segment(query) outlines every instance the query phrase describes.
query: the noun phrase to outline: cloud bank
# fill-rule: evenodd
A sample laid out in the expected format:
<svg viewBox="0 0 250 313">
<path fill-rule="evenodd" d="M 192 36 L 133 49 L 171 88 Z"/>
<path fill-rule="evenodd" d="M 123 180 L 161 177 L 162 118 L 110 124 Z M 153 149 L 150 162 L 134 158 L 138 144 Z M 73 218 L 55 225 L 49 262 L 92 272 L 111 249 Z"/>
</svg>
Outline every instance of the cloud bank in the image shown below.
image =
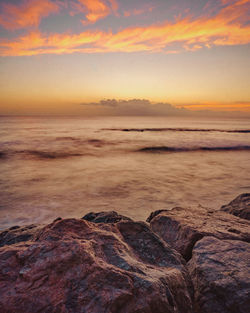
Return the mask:
<svg viewBox="0 0 250 313">
<path fill-rule="evenodd" d="M 136 99 L 124 100 L 110 99 L 106 99 L 98 102 L 86 103 L 81 103 L 81 106 L 84 108 L 82 112 L 84 112 L 88 115 L 101 116 L 163 116 L 192 117 L 214 117 L 233 118 L 237 117 L 242 118 L 250 118 L 250 112 L 243 112 L 235 110 L 236 111 L 228 111 L 222 107 L 220 107 L 220 110 L 204 109 L 199 109 L 199 104 L 197 110 L 191 110 L 187 108 L 183 107 L 177 107 L 170 104 L 162 102 L 154 103 L 146 99 Z M 190 106 L 193 108 L 195 106 L 194 104 Z M 250 109 L 250 103 L 249 106 Z"/>
</svg>

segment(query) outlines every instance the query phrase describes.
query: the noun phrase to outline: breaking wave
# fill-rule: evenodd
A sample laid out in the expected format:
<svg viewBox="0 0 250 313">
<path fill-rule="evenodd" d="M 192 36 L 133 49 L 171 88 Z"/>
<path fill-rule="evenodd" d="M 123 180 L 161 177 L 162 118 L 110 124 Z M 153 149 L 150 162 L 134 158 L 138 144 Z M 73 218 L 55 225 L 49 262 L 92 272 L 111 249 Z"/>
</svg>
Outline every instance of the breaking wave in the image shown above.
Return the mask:
<svg viewBox="0 0 250 313">
<path fill-rule="evenodd" d="M 155 146 L 151 147 L 145 147 L 141 148 L 138 150 L 135 151 L 138 152 L 144 152 L 153 153 L 172 152 L 186 152 L 205 151 L 250 151 L 250 146 L 231 146 L 211 147 L 189 147 L 191 148 L 185 147 L 178 147 L 160 146 Z"/>
<path fill-rule="evenodd" d="M 26 159 L 31 158 L 51 160 L 56 159 L 64 159 L 74 157 L 87 156 L 91 156 L 96 155 L 95 148 L 101 148 L 107 146 L 112 146 L 116 144 L 115 142 L 107 141 L 100 139 L 93 138 L 85 139 L 74 137 L 57 137 L 48 143 L 48 149 L 35 149 L 15 149 L 11 148 L 11 142 L 6 142 L 0 143 L 0 147 L 2 147 L 2 150 L 0 150 L 0 160 L 7 159 L 13 157 L 21 157 Z M 56 145 L 58 149 L 54 149 L 54 145 Z M 59 142 L 60 147 L 56 144 Z"/>
</svg>

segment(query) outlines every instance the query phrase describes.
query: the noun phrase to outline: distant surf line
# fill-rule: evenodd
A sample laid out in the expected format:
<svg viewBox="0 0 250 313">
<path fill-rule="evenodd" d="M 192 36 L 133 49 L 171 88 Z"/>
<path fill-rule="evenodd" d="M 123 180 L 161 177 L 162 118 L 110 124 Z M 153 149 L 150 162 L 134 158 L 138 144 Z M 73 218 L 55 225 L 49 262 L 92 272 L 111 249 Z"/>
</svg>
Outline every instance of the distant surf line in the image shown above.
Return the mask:
<svg viewBox="0 0 250 313">
<path fill-rule="evenodd" d="M 202 129 L 182 128 L 120 128 L 122 129 L 114 128 L 105 128 L 101 130 L 115 131 L 132 132 L 163 132 L 167 131 L 186 132 L 217 132 L 236 133 L 250 133 L 250 129 L 236 130 L 215 129 Z"/>
<path fill-rule="evenodd" d="M 191 148 L 185 147 L 176 147 L 162 146 L 158 146 L 144 147 L 137 150 L 135 151 L 138 152 L 154 153 L 175 152 L 188 152 L 205 151 L 209 151 L 207 152 L 213 151 L 217 152 L 222 151 L 250 151 L 250 146 L 244 146 L 246 145 L 242 146 L 224 146 L 210 147 L 206 146 L 202 147 L 189 147 Z"/>
</svg>

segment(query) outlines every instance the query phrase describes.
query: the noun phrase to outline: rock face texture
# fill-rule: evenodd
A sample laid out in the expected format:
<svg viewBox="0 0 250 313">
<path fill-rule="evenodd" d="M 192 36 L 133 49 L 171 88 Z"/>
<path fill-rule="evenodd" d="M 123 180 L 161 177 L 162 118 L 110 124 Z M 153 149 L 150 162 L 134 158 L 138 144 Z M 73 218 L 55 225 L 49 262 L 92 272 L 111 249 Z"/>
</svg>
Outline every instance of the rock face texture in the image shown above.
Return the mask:
<svg viewBox="0 0 250 313">
<path fill-rule="evenodd" d="M 245 313 L 249 311 L 250 305 L 250 222 L 222 211 L 211 211 L 201 207 L 190 209 L 186 209 L 177 207 L 171 210 L 160 210 L 152 213 L 147 221 L 150 222 L 151 229 L 155 232 L 182 255 L 188 261 L 187 266 L 191 276 L 195 292 L 195 297 L 194 301 L 195 313 Z"/>
<path fill-rule="evenodd" d="M 152 213 L 148 220 L 153 231 L 156 233 L 181 254 L 188 261 L 192 256 L 192 251 L 194 244 L 205 236 L 213 236 L 219 239 L 239 240 L 243 241 L 250 242 L 250 222 L 239 218 L 221 211 L 208 211 L 207 209 L 199 207 L 187 209 L 177 207 L 170 210 L 161 211 L 157 214 Z"/>
<path fill-rule="evenodd" d="M 250 244 L 242 241 L 219 240 L 213 237 L 206 237 L 195 244 L 193 251 L 193 256 L 188 265 L 190 272 L 192 276 L 195 289 L 196 311 L 198 313 L 244 313 L 249 312 L 250 304 Z"/>
<path fill-rule="evenodd" d="M 15 226 L 0 233 L 0 312 L 7 313 L 181 313 L 245 313 L 249 311 L 250 303 L 250 221 L 240 218 L 247 213 L 249 194 L 243 194 L 229 204 L 228 212 L 209 210 L 201 207 L 185 209 L 178 207 L 168 210 L 153 211 L 147 221 L 151 224 L 134 221 L 113 211 L 86 214 L 82 219 L 64 219 L 58 218 L 48 225 L 31 225 L 24 227 Z M 233 216 L 234 212 L 241 212 L 237 216 Z"/>
<path fill-rule="evenodd" d="M 246 194 L 241 194 L 228 204 L 221 207 L 221 210 L 229 213 L 244 219 L 250 220 L 250 193 L 244 193 Z"/>
<path fill-rule="evenodd" d="M 31 234 L 28 239 L 5 243 L 0 249 L 0 312 L 9 313 L 94 313 L 189 313 L 193 312 L 192 303 L 193 292 L 192 285 L 185 263 L 181 256 L 151 231 L 145 223 L 122 220 L 118 223 L 98 224 L 83 220 L 71 219 L 57 219 L 52 223 Z"/>
<path fill-rule="evenodd" d="M 127 221 L 132 221 L 131 219 L 125 216 L 121 215 L 114 211 L 110 211 L 108 212 L 99 212 L 97 213 L 91 212 L 85 215 L 82 219 L 96 223 L 116 223 L 122 220 Z"/>
<path fill-rule="evenodd" d="M 39 226 L 33 224 L 31 225 L 30 225 L 22 227 L 18 226 L 14 226 L 0 233 L 0 247 L 7 245 L 11 245 L 16 243 L 23 242 L 30 240 L 38 231 L 39 230 Z"/>
</svg>

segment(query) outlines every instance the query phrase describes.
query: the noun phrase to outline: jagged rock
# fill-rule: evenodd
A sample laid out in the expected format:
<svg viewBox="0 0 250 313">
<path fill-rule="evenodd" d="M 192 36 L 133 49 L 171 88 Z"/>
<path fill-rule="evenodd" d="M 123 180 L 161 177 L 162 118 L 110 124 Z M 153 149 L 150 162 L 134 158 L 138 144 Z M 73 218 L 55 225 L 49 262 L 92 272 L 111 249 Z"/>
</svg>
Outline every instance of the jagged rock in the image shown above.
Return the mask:
<svg viewBox="0 0 250 313">
<path fill-rule="evenodd" d="M 94 213 L 96 212 L 91 212 L 85 215 L 82 219 L 96 223 L 116 223 L 122 220 L 127 221 L 132 221 L 131 219 L 125 216 L 121 215 L 114 211 L 111 211 L 107 212 L 100 212 Z"/>
<path fill-rule="evenodd" d="M 244 219 L 250 220 L 250 193 L 244 193 L 246 194 L 241 194 L 228 204 L 221 207 L 221 210 L 229 213 Z"/>
<path fill-rule="evenodd" d="M 189 261 L 188 266 L 195 288 L 196 313 L 244 313 L 249 312 L 250 304 L 250 279 L 249 275 L 250 269 L 250 244 L 242 241 L 220 240 L 213 237 L 206 237 L 195 244 L 192 259 Z"/>
<path fill-rule="evenodd" d="M 205 236 L 213 236 L 222 239 L 240 240 L 248 242 L 250 241 L 250 222 L 221 211 L 209 211 L 206 209 L 201 207 L 184 209 L 184 208 L 177 207 L 170 210 L 165 210 L 161 211 L 157 214 L 152 215 L 153 219 L 149 220 L 151 229 L 155 232 L 182 255 L 187 261 L 191 258 L 194 244 L 199 240 Z"/>
<path fill-rule="evenodd" d="M 7 245 L 11 245 L 20 242 L 24 242 L 29 240 L 38 232 L 39 228 L 37 225 L 31 224 L 33 225 L 30 225 L 22 227 L 18 226 L 14 226 L 0 233 L 0 247 Z"/>
<path fill-rule="evenodd" d="M 191 279 L 180 255 L 150 230 L 146 223 L 127 221 L 107 224 L 103 223 L 97 224 L 80 219 L 68 219 L 64 220 L 57 220 L 38 231 L 29 241 L 21 242 L 0 248 L 0 312 L 9 313 L 105 313 L 193 313 L 192 304 L 193 291 Z"/>
</svg>

